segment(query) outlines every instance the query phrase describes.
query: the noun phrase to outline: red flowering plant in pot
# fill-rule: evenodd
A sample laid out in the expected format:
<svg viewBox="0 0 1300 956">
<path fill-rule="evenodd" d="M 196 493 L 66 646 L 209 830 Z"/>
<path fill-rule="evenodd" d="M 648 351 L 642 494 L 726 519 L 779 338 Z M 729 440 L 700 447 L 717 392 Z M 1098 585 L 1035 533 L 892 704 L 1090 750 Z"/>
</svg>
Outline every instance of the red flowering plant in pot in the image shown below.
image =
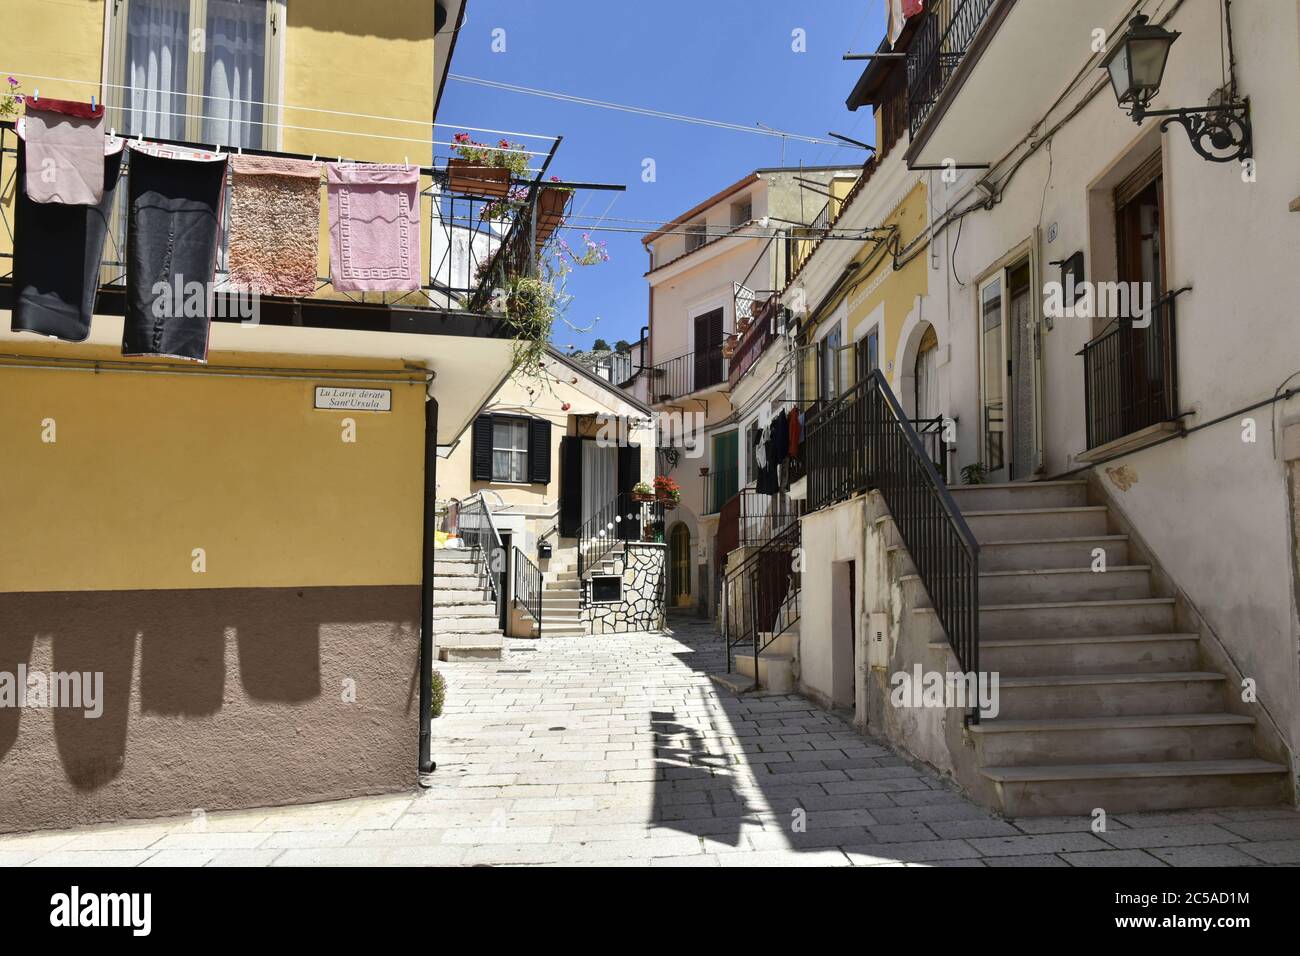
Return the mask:
<svg viewBox="0 0 1300 956">
<path fill-rule="evenodd" d="M 475 141 L 465 132 L 459 132 L 453 136 L 455 157 L 448 161 L 449 187 L 451 191 L 501 200 L 509 195 L 511 178 L 524 179 L 528 172 L 528 155 L 523 145 L 502 138 L 495 148 Z"/>
<path fill-rule="evenodd" d="M 681 488 L 675 480 L 667 476 L 659 475 L 654 480 L 656 498 L 660 504 L 669 509 L 674 508 L 680 503 L 681 495 Z"/>
</svg>

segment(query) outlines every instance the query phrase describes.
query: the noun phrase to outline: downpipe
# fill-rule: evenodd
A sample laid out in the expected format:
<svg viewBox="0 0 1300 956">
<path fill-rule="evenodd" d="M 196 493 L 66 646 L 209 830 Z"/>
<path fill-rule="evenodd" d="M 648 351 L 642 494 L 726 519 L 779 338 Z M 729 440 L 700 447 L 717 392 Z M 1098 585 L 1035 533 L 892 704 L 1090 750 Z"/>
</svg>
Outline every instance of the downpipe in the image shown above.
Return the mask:
<svg viewBox="0 0 1300 956">
<path fill-rule="evenodd" d="M 430 776 L 437 768 L 431 756 L 431 711 L 433 691 L 432 671 L 434 646 L 432 628 L 433 622 L 436 525 L 436 487 L 438 403 L 430 394 L 425 404 L 424 465 L 421 604 L 419 661 L 420 672 L 419 693 L 419 747 L 418 770 L 420 787 L 433 786 Z"/>
</svg>

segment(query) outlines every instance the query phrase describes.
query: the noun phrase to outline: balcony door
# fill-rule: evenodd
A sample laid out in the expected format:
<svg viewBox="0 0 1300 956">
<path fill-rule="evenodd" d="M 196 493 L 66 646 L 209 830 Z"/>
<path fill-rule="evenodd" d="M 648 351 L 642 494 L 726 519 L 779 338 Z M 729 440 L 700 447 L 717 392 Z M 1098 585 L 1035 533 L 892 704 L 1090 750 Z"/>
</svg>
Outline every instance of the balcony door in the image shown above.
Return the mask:
<svg viewBox="0 0 1300 956">
<path fill-rule="evenodd" d="M 273 107 L 280 76 L 279 35 L 283 28 L 283 0 L 121 0 L 110 5 L 108 106 L 110 127 L 134 135 L 233 147 L 276 148 L 278 113 Z"/>
<path fill-rule="evenodd" d="M 1167 321 L 1160 310 L 1154 308 L 1144 327 L 1135 327 L 1131 320 L 1139 317 L 1134 308 L 1132 317 L 1118 319 L 1118 355 L 1121 368 L 1118 403 L 1123 419 L 1123 433 L 1130 433 L 1171 417 L 1175 412 L 1171 401 L 1172 352 Z M 1147 163 L 1146 168 L 1116 190 L 1116 226 L 1118 279 L 1125 283 L 1141 283 L 1152 303 L 1158 302 L 1164 290 L 1162 226 L 1163 214 L 1163 185 L 1158 164 Z"/>
<path fill-rule="evenodd" d="M 694 317 L 694 333 L 693 386 L 690 391 L 696 391 L 721 383 L 723 379 L 723 358 L 721 349 L 723 343 L 724 309 L 718 308 Z"/>
</svg>

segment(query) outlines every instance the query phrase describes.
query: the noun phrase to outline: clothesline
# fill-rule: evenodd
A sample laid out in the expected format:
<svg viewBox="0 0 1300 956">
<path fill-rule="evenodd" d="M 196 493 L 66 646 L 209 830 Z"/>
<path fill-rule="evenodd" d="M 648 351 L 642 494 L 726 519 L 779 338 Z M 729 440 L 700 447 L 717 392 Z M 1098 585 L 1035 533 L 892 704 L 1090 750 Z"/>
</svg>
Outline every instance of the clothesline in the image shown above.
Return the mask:
<svg viewBox="0 0 1300 956">
<path fill-rule="evenodd" d="M 432 128 L 436 127 L 451 128 L 467 131 L 545 140 L 553 142 L 559 137 L 551 135 L 489 129 L 415 119 L 394 117 L 296 105 L 195 93 L 187 93 L 121 84 L 112 84 L 64 77 L 30 74 L 0 69 L 0 73 L 30 79 L 133 91 L 143 93 L 151 93 L 164 96 L 177 95 L 283 109 L 288 109 L 388 122 L 404 123 Z"/>
<path fill-rule="evenodd" d="M 283 129 L 340 135 L 418 144 L 422 146 L 430 145 L 454 148 L 459 144 L 452 142 L 395 136 L 384 134 L 301 126 L 297 125 L 251 119 L 243 122 L 253 125 Z M 132 114 L 138 112 L 152 115 L 204 120 L 212 118 L 197 114 L 177 111 L 137 109 L 129 106 L 116 107 Z M 544 156 L 548 153 L 529 150 L 520 150 L 504 147 L 490 147 L 494 150 L 522 154 L 530 156 Z M 26 94 L 0 93 L 3 96 L 12 98 Z M 537 172 L 530 168 L 529 172 Z"/>
</svg>

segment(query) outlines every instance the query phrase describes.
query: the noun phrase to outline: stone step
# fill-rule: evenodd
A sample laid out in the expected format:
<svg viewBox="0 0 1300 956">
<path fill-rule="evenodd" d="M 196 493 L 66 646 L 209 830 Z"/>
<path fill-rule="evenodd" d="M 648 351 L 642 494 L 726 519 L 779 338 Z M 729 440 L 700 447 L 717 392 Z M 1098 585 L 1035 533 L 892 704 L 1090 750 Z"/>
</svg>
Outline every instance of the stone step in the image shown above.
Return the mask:
<svg viewBox="0 0 1300 956">
<path fill-rule="evenodd" d="M 751 692 L 755 687 L 752 677 L 747 677 L 735 672 L 720 674 L 712 673 L 708 675 L 712 682 L 733 693 L 740 694 Z"/>
<path fill-rule="evenodd" d="M 544 584 L 544 601 L 548 599 L 553 595 L 562 596 L 570 594 L 575 595 L 580 594 L 581 589 L 576 582 L 548 582 Z"/>
<path fill-rule="evenodd" d="M 963 516 L 980 543 L 1014 540 L 1059 538 L 1106 534 L 1107 530 L 1107 508 L 1103 506 L 1081 506 L 1073 507 L 1014 510 L 966 511 Z"/>
<path fill-rule="evenodd" d="M 1087 505 L 1087 481 L 1081 480 L 999 483 L 949 486 L 949 490 L 955 502 L 962 511 L 981 511 L 1077 507 Z"/>
<path fill-rule="evenodd" d="M 457 594 L 467 594 L 471 592 L 451 592 L 451 596 L 444 600 L 437 592 L 434 601 L 435 617 L 496 617 L 497 611 L 495 601 L 479 599 L 471 601 L 464 601 L 459 598 Z"/>
<path fill-rule="evenodd" d="M 1004 766 L 1149 762 L 1175 760 L 1244 759 L 1254 757 L 1254 718 L 1228 713 L 1081 718 L 1029 719 L 987 719 L 970 726 L 978 766 Z"/>
<path fill-rule="evenodd" d="M 501 660 L 503 656 L 503 645 L 483 644 L 478 645 L 470 644 L 461 645 L 445 646 L 439 648 L 439 661 L 448 662 L 486 660 Z"/>
<path fill-rule="evenodd" d="M 981 640 L 979 652 L 980 670 L 999 673 L 1003 677 L 1049 675 L 1100 674 L 1180 671 L 1194 671 L 1198 664 L 1198 635 L 1191 633 L 1163 633 L 1157 634 L 1107 635 L 1070 638 L 1040 638 Z M 932 641 L 931 650 L 942 650 L 948 648 L 947 641 Z"/>
<path fill-rule="evenodd" d="M 763 651 L 758 655 L 758 685 L 762 690 L 772 693 L 789 693 L 793 691 L 794 684 L 793 673 L 793 658 L 788 654 Z M 743 677 L 754 678 L 754 657 L 751 653 L 738 653 L 733 656 L 735 670 Z"/>
<path fill-rule="evenodd" d="M 435 591 L 468 590 L 481 591 L 489 587 L 487 579 L 476 576 L 446 576 L 435 573 L 434 580 Z"/>
<path fill-rule="evenodd" d="M 473 616 L 453 615 L 441 616 L 435 615 L 432 625 L 432 630 L 435 634 L 448 633 L 483 633 L 500 630 L 500 625 L 497 617 L 494 613 L 488 616 Z"/>
<path fill-rule="evenodd" d="M 1177 672 L 1080 675 L 1052 675 L 1001 678 L 998 683 L 999 697 L 999 717 L 1009 719 L 1040 719 L 1066 717 L 1130 716 L 1222 712 L 1224 675 L 1210 672 Z"/>
<path fill-rule="evenodd" d="M 1093 550 L 1100 549 L 1105 553 L 1107 566 L 1121 566 L 1128 562 L 1129 540 L 1127 535 L 1104 535 L 1098 535 L 990 542 L 981 542 L 980 557 L 981 573 L 990 571 L 1059 568 L 1091 568 L 1094 558 Z"/>
<path fill-rule="evenodd" d="M 980 611 L 980 631 L 982 639 L 1025 638 L 1047 635 L 1064 637 L 1171 632 L 1174 628 L 1174 598 L 1133 598 L 1117 600 L 1072 601 L 1002 605 L 982 605 Z"/>
<path fill-rule="evenodd" d="M 437 548 L 435 551 L 435 562 L 471 562 L 477 559 L 476 552 L 470 548 Z"/>
<path fill-rule="evenodd" d="M 451 561 L 435 560 L 435 575 L 452 577 L 473 576 L 480 576 L 480 563 L 472 560 L 457 560 Z"/>
<path fill-rule="evenodd" d="M 1075 568 L 996 571 L 982 572 L 980 576 L 980 601 L 989 604 L 1025 604 L 1035 600 L 1074 601 L 1151 597 L 1150 565 L 1125 565 L 1113 566 L 1108 563 L 1105 571 L 1092 571 L 1091 567 Z"/>
<path fill-rule="evenodd" d="M 983 767 L 979 772 L 994 783 L 1001 812 L 1010 817 L 1045 815 L 1085 815 L 1100 807 L 1110 814 L 1141 811 L 1224 806 L 1258 806 L 1284 803 L 1287 767 L 1259 759 L 1224 760 L 1166 761 L 1130 763 Z"/>
<path fill-rule="evenodd" d="M 585 635 L 586 631 L 580 622 L 564 623 L 545 621 L 540 628 L 542 637 L 577 636 Z"/>
</svg>

